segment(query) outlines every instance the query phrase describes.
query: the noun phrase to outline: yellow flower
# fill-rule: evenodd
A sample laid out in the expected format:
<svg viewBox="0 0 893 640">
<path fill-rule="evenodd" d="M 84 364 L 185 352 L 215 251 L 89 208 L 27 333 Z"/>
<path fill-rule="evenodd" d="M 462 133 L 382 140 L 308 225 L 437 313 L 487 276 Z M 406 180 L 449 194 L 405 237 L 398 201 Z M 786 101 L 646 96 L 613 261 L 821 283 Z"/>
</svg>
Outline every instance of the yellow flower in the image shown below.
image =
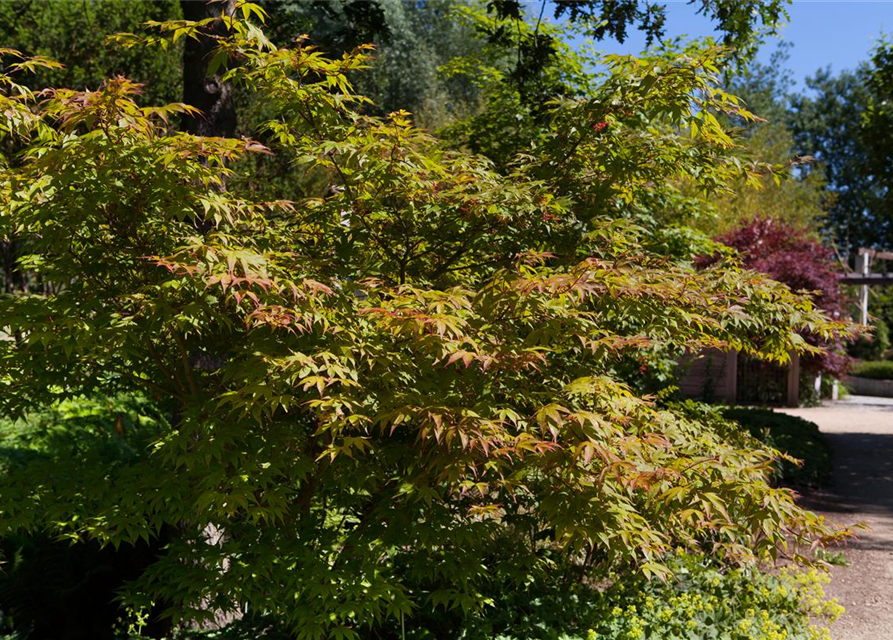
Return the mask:
<svg viewBox="0 0 893 640">
<path fill-rule="evenodd" d="M 639 640 L 644 638 L 644 632 L 642 628 L 637 626 L 633 626 L 627 633 L 627 637 L 631 640 Z"/>
</svg>

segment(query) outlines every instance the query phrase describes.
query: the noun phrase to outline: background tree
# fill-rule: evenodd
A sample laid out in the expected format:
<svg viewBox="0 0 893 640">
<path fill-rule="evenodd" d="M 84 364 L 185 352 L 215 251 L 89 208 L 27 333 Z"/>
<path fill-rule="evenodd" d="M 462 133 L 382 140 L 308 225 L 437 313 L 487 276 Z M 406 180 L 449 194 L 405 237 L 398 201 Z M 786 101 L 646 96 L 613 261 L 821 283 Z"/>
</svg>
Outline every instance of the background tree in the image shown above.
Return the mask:
<svg viewBox="0 0 893 640">
<path fill-rule="evenodd" d="M 579 26 L 584 33 L 598 41 L 609 38 L 624 42 L 630 29 L 635 28 L 645 33 L 647 45 L 662 41 L 665 34 L 666 6 L 656 2 L 639 2 L 635 0 L 557 0 L 551 7 L 555 18 L 566 17 L 570 22 Z M 749 3 L 740 3 L 733 0 L 689 0 L 688 4 L 696 6 L 697 12 L 710 18 L 721 33 L 724 46 L 733 51 L 733 56 L 743 64 L 752 58 L 765 35 L 775 33 L 781 21 L 788 17 L 784 8 L 790 0 L 761 0 Z M 553 37 L 534 28 L 523 38 L 518 41 L 516 72 L 519 78 L 537 76 L 552 55 L 556 41 Z M 511 20 L 520 23 L 526 11 L 520 0 L 489 0 L 486 4 L 488 10 L 500 21 Z M 491 42 L 496 42 L 508 34 L 500 28 L 487 31 Z M 544 1 L 537 12 L 541 18 L 548 4 Z"/>
<path fill-rule="evenodd" d="M 865 165 L 864 170 L 873 187 L 872 216 L 875 222 L 883 221 L 880 237 L 873 246 L 889 247 L 893 240 L 893 194 L 893 171 L 890 166 L 893 155 L 893 136 L 890 132 L 890 128 L 893 123 L 893 107 L 890 102 L 893 97 L 893 47 L 888 40 L 881 40 L 876 46 L 872 54 L 870 66 L 863 72 L 867 100 L 860 124 L 862 128 L 861 140 L 865 150 Z"/>
<path fill-rule="evenodd" d="M 182 76 L 183 87 L 182 96 L 183 102 L 195 108 L 195 112 L 184 113 L 182 125 L 185 131 L 198 135 L 234 137 L 237 127 L 237 119 L 233 87 L 223 79 L 225 68 L 213 59 L 217 46 L 217 41 L 227 35 L 228 29 L 225 18 L 232 18 L 235 14 L 236 0 L 181 0 L 181 9 L 185 20 L 193 22 L 206 22 L 200 36 L 186 39 L 183 53 Z"/>
<path fill-rule="evenodd" d="M 324 50 L 336 54 L 354 49 L 359 46 L 375 42 L 380 44 L 387 41 L 392 33 L 383 0 L 360 1 L 356 0 L 337 0 L 330 2 L 315 0 L 268 0 L 260 4 L 268 15 L 268 36 L 278 44 L 287 44 L 299 35 L 310 35 L 314 42 Z"/>
<path fill-rule="evenodd" d="M 814 96 L 796 95 L 792 97 L 790 112 L 790 125 L 798 154 L 815 156 L 824 175 L 827 213 L 826 228 L 839 247 L 843 256 L 850 260 L 860 246 L 882 246 L 893 242 L 889 222 L 875 213 L 878 194 L 867 165 L 868 160 L 862 128 L 862 121 L 868 101 L 868 93 L 865 85 L 866 69 L 862 67 L 854 72 L 843 72 L 835 77 L 827 70 L 820 70 L 805 83 Z"/>
<path fill-rule="evenodd" d="M 480 109 L 480 95 L 475 83 L 444 76 L 438 68 L 458 56 L 474 56 L 485 43 L 485 36 L 457 18 L 457 13 L 469 3 L 453 0 L 437 0 L 430 2 L 401 2 L 397 0 L 318 2 L 295 0 L 277 0 L 261 3 L 268 12 L 268 36 L 278 45 L 288 45 L 304 34 L 323 51 L 337 55 L 363 44 L 373 43 L 376 47 L 368 71 L 350 76 L 360 91 L 374 102 L 367 106 L 380 115 L 401 109 L 409 110 L 417 124 L 433 130 L 455 118 Z"/>
<path fill-rule="evenodd" d="M 65 60 L 64 67 L 35 69 L 33 73 L 20 79 L 22 85 L 33 87 L 55 86 L 95 90 L 107 78 L 122 75 L 145 85 L 139 100 L 149 104 L 167 103 L 181 98 L 181 50 L 177 47 L 140 52 L 118 50 L 108 47 L 104 41 L 105 37 L 117 33 L 138 31 L 147 20 L 165 21 L 182 17 L 177 0 L 144 1 L 140 0 L 60 0 L 49 3 L 30 0 L 11 0 L 0 4 L 0 45 L 18 50 L 27 55 L 43 55 L 55 60 Z"/>
<path fill-rule="evenodd" d="M 806 231 L 817 239 L 828 241 L 827 198 L 822 171 L 804 170 L 804 164 L 797 161 L 797 156 L 792 155 L 793 137 L 783 124 L 770 123 L 762 126 L 743 141 L 740 152 L 743 162 L 757 160 L 778 167 L 777 173 L 761 177 L 759 189 L 742 180 L 729 191 L 711 196 L 705 208 L 686 221 L 692 226 L 713 236 L 729 233 L 756 218 L 770 219 Z"/>
<path fill-rule="evenodd" d="M 787 68 L 790 47 L 780 45 L 766 65 L 752 60 L 745 68 L 727 70 L 724 84 L 729 92 L 739 97 L 760 120 L 732 122 L 740 141 L 738 153 L 742 162 L 763 162 L 778 168 L 761 178 L 758 188 L 743 180 L 722 193 L 710 194 L 705 201 L 706 206 L 695 209 L 695 216 L 688 219 L 687 223 L 713 237 L 746 227 L 756 219 L 769 219 L 800 230 L 807 230 L 817 238 L 833 239 L 834 230 L 826 220 L 826 207 L 829 200 L 823 170 L 815 170 L 813 158 L 802 159 L 790 125 L 793 81 Z"/>
</svg>

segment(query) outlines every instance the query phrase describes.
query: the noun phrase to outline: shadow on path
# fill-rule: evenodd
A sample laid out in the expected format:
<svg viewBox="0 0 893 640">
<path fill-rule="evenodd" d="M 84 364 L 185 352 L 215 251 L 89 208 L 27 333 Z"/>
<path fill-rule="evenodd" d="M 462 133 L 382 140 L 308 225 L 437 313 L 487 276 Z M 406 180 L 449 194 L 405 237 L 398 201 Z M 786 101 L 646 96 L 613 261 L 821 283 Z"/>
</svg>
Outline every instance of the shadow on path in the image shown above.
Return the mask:
<svg viewBox="0 0 893 640">
<path fill-rule="evenodd" d="M 853 432 L 851 433 L 825 433 L 834 453 L 834 467 L 832 481 L 825 491 L 814 493 L 813 497 L 825 495 L 830 499 L 841 498 L 840 511 L 855 511 L 863 509 L 875 509 L 893 512 L 893 433 L 888 434 Z"/>
<path fill-rule="evenodd" d="M 801 503 L 841 525 L 865 524 L 870 528 L 857 532 L 857 537 L 843 549 L 850 566 L 833 568 L 833 580 L 828 590 L 829 595 L 838 599 L 848 612 L 832 627 L 832 636 L 837 640 L 893 640 L 893 406 L 886 404 L 876 406 L 848 403 L 841 403 L 827 407 L 784 410 L 816 423 L 827 437 L 834 452 L 834 469 L 831 484 L 824 489 L 807 492 L 802 498 Z"/>
</svg>

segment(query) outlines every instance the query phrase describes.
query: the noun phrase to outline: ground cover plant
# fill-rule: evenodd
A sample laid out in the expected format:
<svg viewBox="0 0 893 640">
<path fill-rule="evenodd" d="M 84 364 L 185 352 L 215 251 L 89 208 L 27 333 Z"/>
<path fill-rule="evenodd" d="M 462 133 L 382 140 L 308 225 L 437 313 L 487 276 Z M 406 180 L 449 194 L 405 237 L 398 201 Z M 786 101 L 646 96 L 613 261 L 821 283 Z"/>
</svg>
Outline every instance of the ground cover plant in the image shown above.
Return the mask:
<svg viewBox="0 0 893 640">
<path fill-rule="evenodd" d="M 676 579 L 668 584 L 655 581 L 633 587 L 623 585 L 608 590 L 600 603 L 604 609 L 591 618 L 590 629 L 578 637 L 587 640 L 602 638 L 617 639 L 662 640 L 831 640 L 830 630 L 825 625 L 837 619 L 844 609 L 835 601 L 825 598 L 823 587 L 830 579 L 826 573 L 813 569 L 803 572 L 783 568 L 776 574 L 762 572 L 754 567 L 725 570 L 701 556 L 683 556 L 672 560 Z"/>
<path fill-rule="evenodd" d="M 690 640 L 830 640 L 828 627 L 842 612 L 841 606 L 823 595 L 830 576 L 820 570 L 795 571 L 789 568 L 770 574 L 751 566 L 730 569 L 704 555 L 680 554 L 666 559 L 674 575 L 668 582 L 625 576 L 600 589 L 578 583 L 560 585 L 542 580 L 522 588 L 514 587 L 499 593 L 490 616 L 473 621 L 457 632 L 454 619 L 443 611 L 429 610 L 407 619 L 399 634 L 393 636 L 416 640 L 452 637 L 474 640 Z M 290 636 L 262 617 L 248 617 L 222 631 L 186 633 L 182 637 L 191 640 L 287 640 Z"/>
<path fill-rule="evenodd" d="M 832 452 L 826 438 L 821 434 L 817 425 L 799 417 L 791 416 L 768 409 L 737 407 L 723 411 L 723 415 L 743 427 L 753 437 L 793 458 L 777 460 L 777 480 L 786 484 L 804 486 L 822 486 L 829 480 L 832 467 Z"/>
<path fill-rule="evenodd" d="M 632 386 L 624 372 L 644 370 L 654 355 L 712 347 L 782 362 L 791 350 L 816 353 L 803 334 L 832 339 L 848 327 L 817 310 L 809 299 L 729 259 L 695 270 L 690 251 L 667 252 L 667 233 L 624 214 L 681 204 L 675 183 L 711 190 L 772 168 L 742 163 L 717 114 L 753 117 L 715 84 L 723 51 L 708 45 L 642 59 L 611 57 L 611 73 L 589 93 L 543 106 L 531 147 L 498 163 L 416 130 L 407 113 L 368 117 L 346 77 L 365 65 L 364 49 L 332 60 L 299 39 L 291 48 L 271 48 L 256 23 L 263 13 L 246 3 L 236 17 L 154 24 L 150 35 L 118 38 L 125 47 L 161 46 L 174 38 L 215 37 L 214 67 L 229 82 L 265 98 L 272 113 L 253 140 L 175 132 L 170 120 L 195 113 L 188 105 L 139 106 L 139 85 L 114 77 L 95 92 L 52 88 L 38 95 L 16 82 L 17 75 L 49 62 L 4 50 L 0 132 L 22 150 L 0 168 L 0 234 L 23 247 L 17 264 L 40 286 L 0 298 L 0 409 L 12 419 L 78 399 L 144 393 L 163 418 L 146 456 L 82 471 L 63 447 L 1 477 L 0 533 L 34 532 L 114 546 L 166 538 L 164 552 L 121 591 L 121 600 L 138 620 L 165 616 L 176 625 L 208 623 L 250 612 L 301 638 L 395 637 L 433 610 L 457 633 L 487 618 L 506 589 L 593 582 L 615 576 L 670 577 L 676 550 L 708 553 L 728 566 L 799 556 L 803 549 L 838 537 L 821 519 L 795 505 L 791 491 L 768 482 L 776 451 L 760 447 L 722 418 L 662 404 Z M 308 194 L 298 200 L 265 200 L 252 180 L 250 155 L 277 153 L 305 174 Z"/>
<path fill-rule="evenodd" d="M 829 576 L 818 570 L 799 572 L 784 569 L 776 574 L 764 573 L 753 567 L 730 569 L 721 567 L 705 556 L 683 554 L 667 559 L 675 574 L 669 582 L 621 579 L 605 589 L 579 588 L 564 590 L 512 593 L 517 602 L 505 602 L 485 625 L 468 631 L 466 637 L 482 640 L 536 638 L 579 640 L 781 640 L 817 640 L 831 637 L 825 624 L 837 618 L 843 609 L 836 602 L 825 598 L 823 588 Z"/>
</svg>

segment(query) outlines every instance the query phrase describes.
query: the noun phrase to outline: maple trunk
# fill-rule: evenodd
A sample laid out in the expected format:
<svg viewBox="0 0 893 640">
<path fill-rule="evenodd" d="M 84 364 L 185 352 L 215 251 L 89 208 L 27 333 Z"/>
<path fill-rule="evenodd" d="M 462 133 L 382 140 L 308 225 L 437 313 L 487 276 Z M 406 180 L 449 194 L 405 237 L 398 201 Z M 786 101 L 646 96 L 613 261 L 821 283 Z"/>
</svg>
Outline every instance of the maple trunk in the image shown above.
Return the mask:
<svg viewBox="0 0 893 640">
<path fill-rule="evenodd" d="M 215 36 L 224 36 L 228 32 L 222 20 L 217 20 L 205 27 L 206 36 L 196 39 L 190 38 L 186 40 L 183 61 L 183 102 L 199 109 L 201 114 L 193 116 L 185 115 L 182 122 L 183 130 L 196 135 L 205 136 L 235 137 L 237 122 L 232 85 L 222 80 L 223 66 L 210 76 L 207 71 L 216 46 Z M 181 0 L 183 15 L 186 20 L 198 21 L 223 15 L 232 16 L 235 12 L 236 0 Z"/>
</svg>

